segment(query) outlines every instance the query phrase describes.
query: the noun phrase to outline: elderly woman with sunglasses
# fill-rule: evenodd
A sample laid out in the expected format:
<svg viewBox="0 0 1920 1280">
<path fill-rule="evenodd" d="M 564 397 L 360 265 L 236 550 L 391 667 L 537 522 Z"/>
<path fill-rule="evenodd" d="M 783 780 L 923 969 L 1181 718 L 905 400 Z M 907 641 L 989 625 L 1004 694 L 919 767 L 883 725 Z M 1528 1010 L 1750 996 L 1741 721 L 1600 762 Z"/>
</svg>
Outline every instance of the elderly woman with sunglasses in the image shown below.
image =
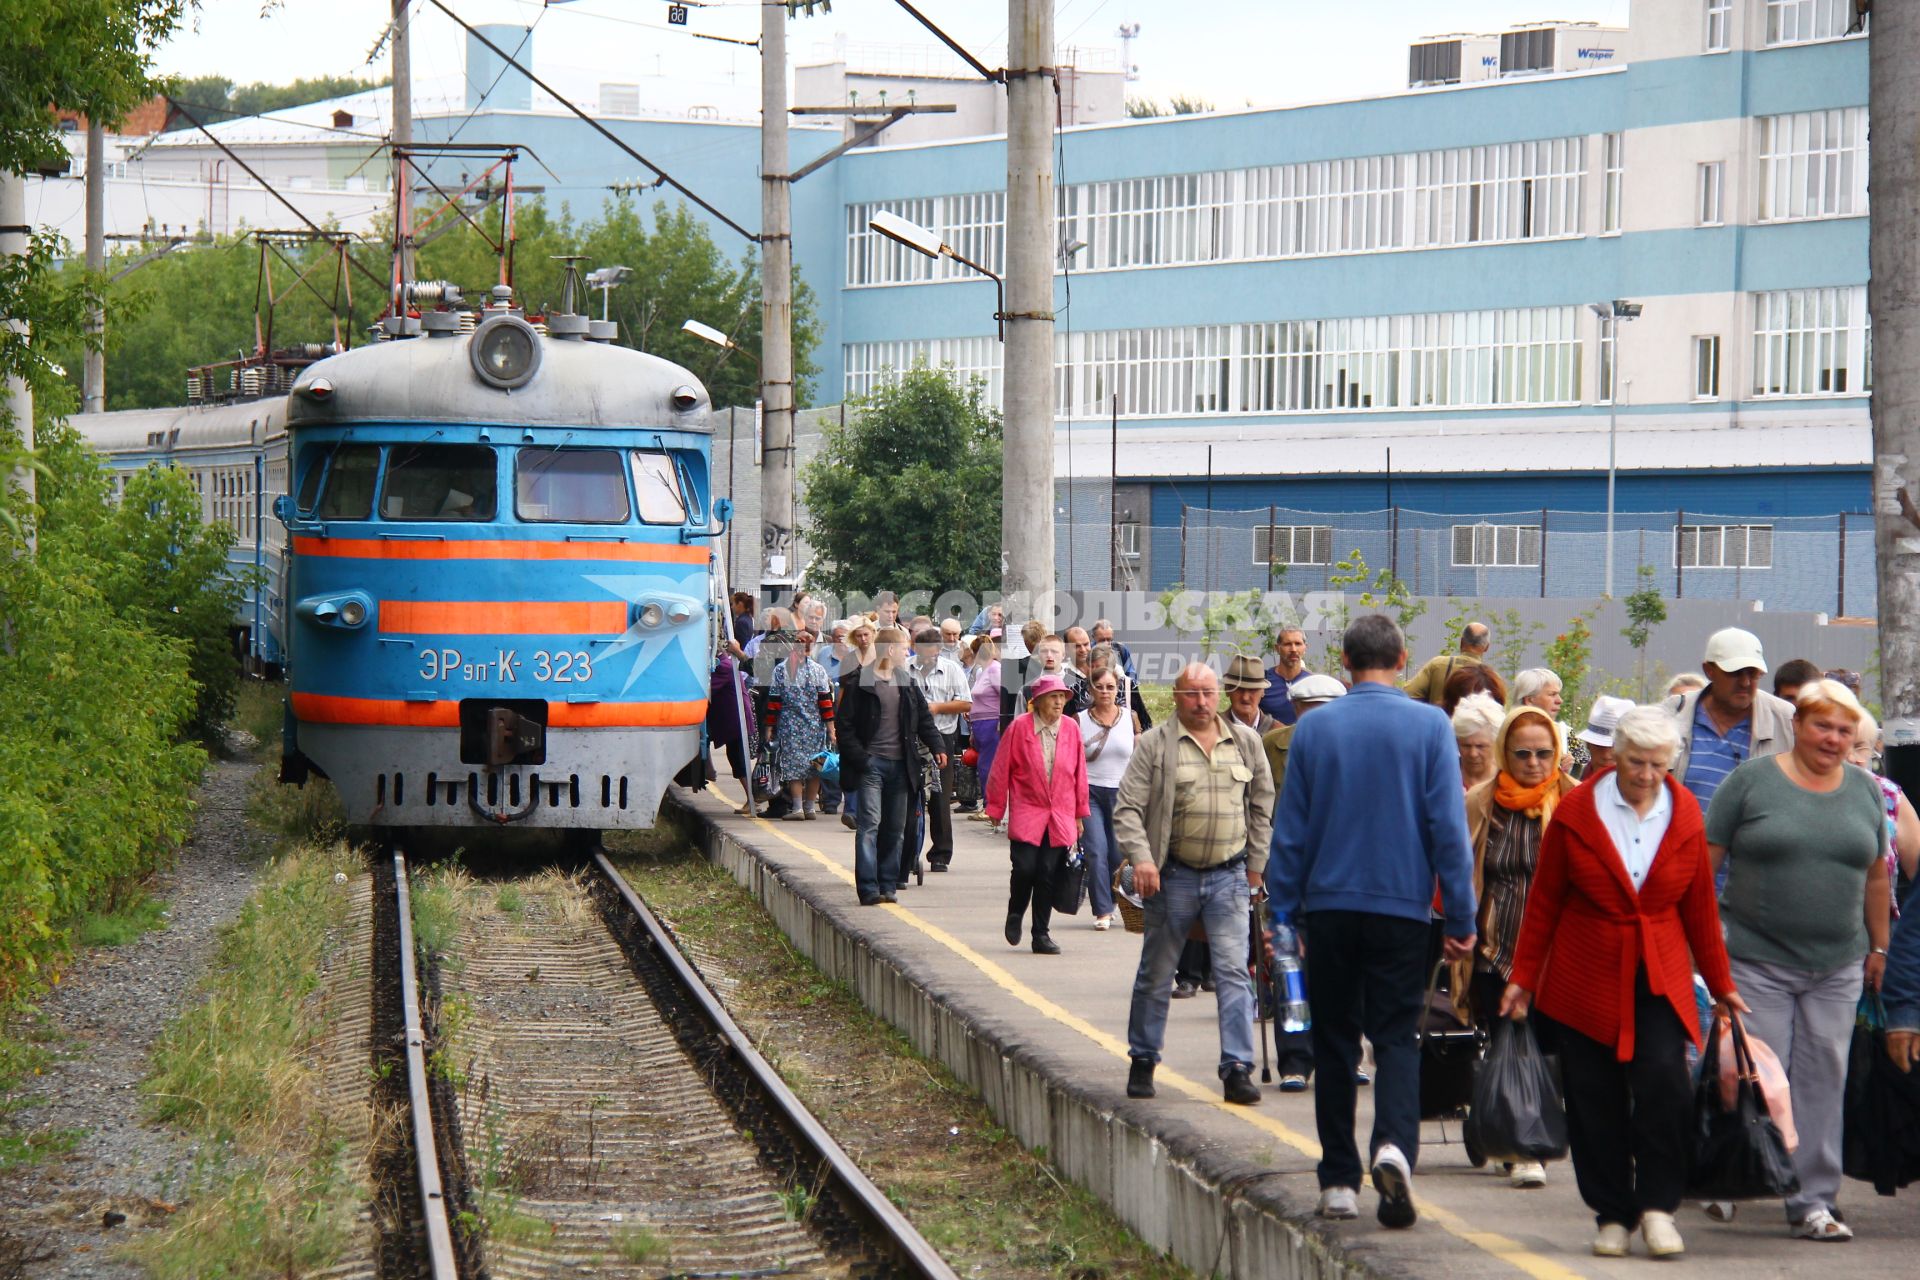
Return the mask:
<svg viewBox="0 0 1920 1280">
<path fill-rule="evenodd" d="M 1494 739 L 1495 774 L 1466 794 L 1467 823 L 1475 857 L 1473 881 L 1479 908 L 1477 948 L 1472 960 L 1456 962 L 1452 970 L 1454 1005 L 1462 1017 L 1489 1028 L 1498 1017 L 1504 991 L 1511 978 L 1513 960 L 1544 833 L 1560 801 L 1578 785 L 1558 769 L 1565 747 L 1556 722 L 1544 708 L 1521 703 L 1507 713 Z M 1515 1164 L 1510 1172 L 1512 1186 L 1529 1189 L 1545 1185 L 1545 1169 L 1536 1162 Z"/>
</svg>

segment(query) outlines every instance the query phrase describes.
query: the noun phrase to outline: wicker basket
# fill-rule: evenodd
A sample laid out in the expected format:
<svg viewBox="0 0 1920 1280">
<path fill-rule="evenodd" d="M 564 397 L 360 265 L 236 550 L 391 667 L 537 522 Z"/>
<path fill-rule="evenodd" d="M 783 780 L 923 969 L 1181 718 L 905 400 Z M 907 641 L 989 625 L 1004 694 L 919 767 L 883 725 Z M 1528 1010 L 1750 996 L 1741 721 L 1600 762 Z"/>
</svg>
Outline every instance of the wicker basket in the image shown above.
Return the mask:
<svg viewBox="0 0 1920 1280">
<path fill-rule="evenodd" d="M 1145 934 L 1144 911 L 1142 907 L 1134 904 L 1121 890 L 1121 877 L 1126 868 L 1124 864 L 1116 870 L 1112 882 L 1114 900 L 1126 931 L 1135 934 Z"/>
</svg>

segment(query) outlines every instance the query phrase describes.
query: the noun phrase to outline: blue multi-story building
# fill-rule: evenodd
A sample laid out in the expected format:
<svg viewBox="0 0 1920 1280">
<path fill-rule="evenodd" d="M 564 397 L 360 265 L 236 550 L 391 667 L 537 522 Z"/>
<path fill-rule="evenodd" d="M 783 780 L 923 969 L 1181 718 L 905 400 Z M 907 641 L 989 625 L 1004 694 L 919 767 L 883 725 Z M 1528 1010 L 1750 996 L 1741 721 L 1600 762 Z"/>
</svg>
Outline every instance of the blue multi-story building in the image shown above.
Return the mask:
<svg viewBox="0 0 1920 1280">
<path fill-rule="evenodd" d="M 1615 459 L 1614 593 L 1631 590 L 1641 564 L 1669 591 L 1863 615 L 1873 610 L 1870 490 L 1867 132 L 1868 48 L 1850 0 L 1639 0 L 1625 30 L 1561 24 L 1416 43 L 1406 91 L 1307 106 L 1064 126 L 1058 134 L 1057 443 L 1063 581 L 1080 586 L 1321 586 L 1353 549 L 1429 593 L 1592 595 L 1605 588 L 1609 458 Z M 927 138 L 940 117 L 919 117 L 915 140 L 856 148 L 796 185 L 795 263 L 816 292 L 824 342 L 812 402 L 830 405 L 921 359 L 1000 386 L 993 285 L 954 261 L 920 257 L 868 229 L 876 211 L 901 213 L 997 272 L 1005 257 L 1004 138 Z M 595 209 L 610 182 L 649 175 L 580 124 L 536 100 L 507 109 L 492 101 L 423 115 L 420 136 L 531 143 L 545 168 L 548 197 Z M 623 114 L 600 105 L 611 126 L 746 226 L 758 226 L 757 131 L 743 113 Z M 838 132 L 796 132 L 795 166 L 822 154 Z M 996 115 L 964 106 L 954 119 L 997 124 Z M 954 95 L 1000 90 L 953 80 Z"/>
</svg>

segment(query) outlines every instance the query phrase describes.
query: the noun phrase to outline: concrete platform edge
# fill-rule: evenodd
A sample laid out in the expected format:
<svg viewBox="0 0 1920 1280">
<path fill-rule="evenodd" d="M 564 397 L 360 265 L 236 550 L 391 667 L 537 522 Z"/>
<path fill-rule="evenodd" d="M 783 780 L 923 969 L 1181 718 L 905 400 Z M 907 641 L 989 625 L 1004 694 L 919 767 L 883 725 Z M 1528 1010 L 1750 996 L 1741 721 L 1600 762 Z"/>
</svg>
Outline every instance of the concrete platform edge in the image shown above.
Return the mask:
<svg viewBox="0 0 1920 1280">
<path fill-rule="evenodd" d="M 979 1095 L 1009 1132 L 1115 1211 L 1137 1235 L 1201 1275 L 1244 1280 L 1313 1280 L 1401 1275 L 1401 1268 L 1349 1246 L 1313 1217 L 1313 1207 L 1285 1194 L 1267 1169 L 1208 1148 L 1191 1129 L 1151 1107 L 1124 1099 L 1124 1065 L 1115 1063 L 1112 1081 L 1097 1089 L 1075 1079 L 1043 1045 L 1024 1043 L 1005 1019 L 970 995 L 942 994 L 942 976 L 916 957 L 890 953 L 884 941 L 869 938 L 847 886 L 809 882 L 776 865 L 671 790 L 662 815 L 757 899 L 795 946 L 829 977 L 845 981 L 866 1007 L 905 1034 L 918 1052 L 941 1062 Z"/>
</svg>

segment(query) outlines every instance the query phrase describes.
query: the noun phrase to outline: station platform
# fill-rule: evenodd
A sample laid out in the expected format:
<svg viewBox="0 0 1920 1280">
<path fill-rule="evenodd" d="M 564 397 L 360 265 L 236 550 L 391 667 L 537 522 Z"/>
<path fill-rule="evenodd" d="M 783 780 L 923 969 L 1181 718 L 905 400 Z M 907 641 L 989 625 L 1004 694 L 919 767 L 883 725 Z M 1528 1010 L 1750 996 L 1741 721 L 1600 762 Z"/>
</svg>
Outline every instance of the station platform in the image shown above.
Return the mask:
<svg viewBox="0 0 1920 1280">
<path fill-rule="evenodd" d="M 1548 1187 L 1524 1191 L 1467 1161 L 1456 1123 L 1427 1122 L 1414 1189 L 1421 1220 L 1410 1230 L 1387 1231 L 1375 1222 L 1376 1195 L 1364 1187 L 1357 1222 L 1331 1223 L 1316 1218 L 1318 1155 L 1312 1094 L 1280 1094 L 1276 1076 L 1254 1108 L 1225 1103 L 1217 1074 L 1219 1046 L 1213 996 L 1173 1001 L 1154 1100 L 1127 1099 L 1126 1026 L 1140 935 L 1092 929 L 1091 913 L 1055 918 L 1052 933 L 1063 954 L 1043 957 L 1003 939 L 1008 872 L 1007 843 L 956 814 L 953 869 L 905 889 L 897 905 L 860 907 L 853 886 L 853 835 L 832 814 L 804 823 L 739 816 L 738 785 L 728 779 L 702 793 L 673 790 L 663 815 L 755 895 L 801 952 L 981 1095 L 1009 1132 L 1112 1207 L 1138 1235 L 1203 1275 L 1259 1280 L 1299 1277 L 1612 1277 L 1642 1274 L 1650 1262 L 1637 1235 L 1629 1259 L 1592 1257 L 1593 1218 L 1577 1196 L 1569 1162 L 1548 1165 Z M 1734 1224 L 1715 1224 L 1690 1203 L 1677 1216 L 1689 1252 L 1662 1266 L 1679 1275 L 1801 1276 L 1836 1267 L 1857 1275 L 1911 1275 L 1920 1234 L 1919 1190 L 1891 1199 L 1850 1181 L 1840 1199 L 1857 1239 L 1829 1245 L 1792 1239 L 1778 1203 L 1744 1203 Z M 1358 1140 L 1366 1151 L 1371 1090 L 1362 1088 Z"/>
</svg>

